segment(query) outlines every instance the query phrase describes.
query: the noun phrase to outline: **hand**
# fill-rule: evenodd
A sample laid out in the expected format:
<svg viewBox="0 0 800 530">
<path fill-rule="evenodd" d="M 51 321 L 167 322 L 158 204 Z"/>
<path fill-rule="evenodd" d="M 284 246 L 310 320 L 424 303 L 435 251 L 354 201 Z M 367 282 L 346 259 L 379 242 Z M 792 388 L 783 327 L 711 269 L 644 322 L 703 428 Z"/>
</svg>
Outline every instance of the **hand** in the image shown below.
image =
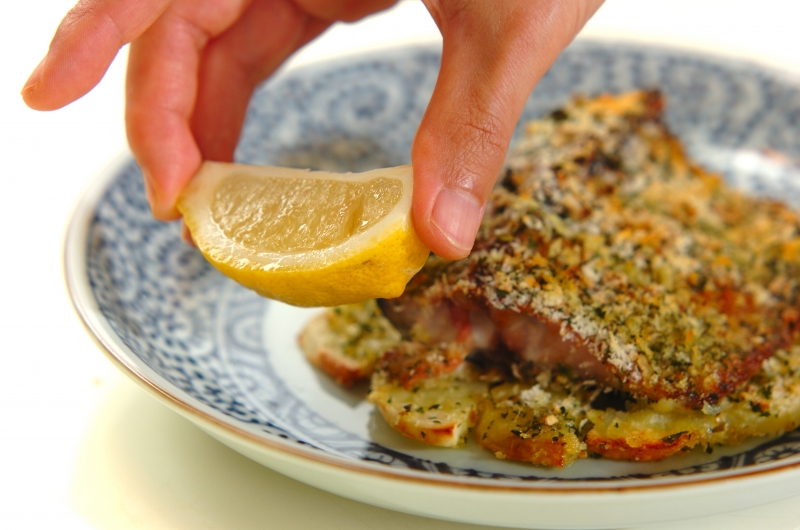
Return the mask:
<svg viewBox="0 0 800 530">
<path fill-rule="evenodd" d="M 121 46 L 131 42 L 126 93 L 126 126 L 130 146 L 143 171 L 148 196 L 154 216 L 165 221 L 179 217 L 174 201 L 204 159 L 231 161 L 252 90 L 294 52 L 338 20 L 352 21 L 394 5 L 394 0 L 81 0 L 59 25 L 49 51 L 21 91 L 30 108 L 44 110 L 58 109 L 89 92 L 100 80 Z M 603 0 L 423 0 L 443 35 L 443 59 L 437 84 L 416 136 L 411 154 L 415 175 L 413 214 L 418 234 L 434 253 L 452 260 L 465 256 L 470 250 L 490 192 L 503 163 L 516 122 L 533 87 L 594 12 Z"/>
</svg>

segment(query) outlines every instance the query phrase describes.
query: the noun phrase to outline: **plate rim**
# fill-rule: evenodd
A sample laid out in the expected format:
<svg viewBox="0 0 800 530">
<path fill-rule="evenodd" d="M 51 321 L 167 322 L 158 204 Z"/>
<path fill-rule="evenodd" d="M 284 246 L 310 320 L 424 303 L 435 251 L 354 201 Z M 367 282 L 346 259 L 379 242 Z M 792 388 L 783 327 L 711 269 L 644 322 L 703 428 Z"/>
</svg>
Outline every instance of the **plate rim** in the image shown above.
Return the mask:
<svg viewBox="0 0 800 530">
<path fill-rule="evenodd" d="M 84 328 L 106 357 L 129 377 L 174 410 L 203 428 L 247 444 L 259 450 L 273 452 L 273 457 L 297 458 L 320 465 L 388 480 L 409 482 L 419 485 L 454 488 L 485 492 L 515 492 L 540 495 L 606 495 L 610 493 L 647 496 L 652 493 L 713 487 L 724 489 L 733 487 L 734 479 L 769 480 L 784 478 L 800 469 L 800 460 L 709 473 L 705 476 L 668 477 L 672 480 L 644 479 L 650 481 L 579 480 L 569 483 L 545 481 L 540 482 L 499 480 L 483 481 L 478 477 L 456 477 L 429 474 L 423 471 L 401 469 L 350 459 L 300 447 L 290 442 L 267 435 L 260 436 L 225 421 L 204 410 L 207 406 L 201 403 L 194 404 L 179 396 L 180 389 L 171 390 L 169 382 L 163 383 L 136 364 L 135 357 L 105 324 L 86 275 L 88 231 L 97 206 L 111 182 L 134 159 L 127 149 L 116 155 L 108 165 L 89 181 L 72 210 L 63 238 L 62 257 L 64 278 L 71 304 Z M 635 39 L 616 39 L 591 37 L 576 39 L 584 45 L 598 44 L 607 47 L 630 47 L 635 43 L 656 52 L 669 52 L 696 57 L 712 59 L 755 68 L 800 86 L 800 73 L 768 63 L 760 63 L 749 57 L 739 58 L 735 55 L 660 43 L 649 43 Z M 370 51 L 346 54 L 334 61 L 309 63 L 282 71 L 281 76 L 299 71 L 315 69 L 360 57 L 368 57 L 376 52 Z M 392 46 L 381 50 L 384 55 L 387 51 L 432 50 L 434 46 L 426 44 Z"/>
</svg>

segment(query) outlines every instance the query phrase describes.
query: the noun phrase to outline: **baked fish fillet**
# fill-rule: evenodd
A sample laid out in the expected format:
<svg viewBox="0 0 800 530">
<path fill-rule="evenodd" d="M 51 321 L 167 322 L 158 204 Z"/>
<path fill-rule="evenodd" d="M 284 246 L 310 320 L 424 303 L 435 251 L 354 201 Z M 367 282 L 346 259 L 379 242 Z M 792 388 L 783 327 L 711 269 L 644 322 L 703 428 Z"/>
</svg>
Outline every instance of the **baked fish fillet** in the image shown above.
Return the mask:
<svg viewBox="0 0 800 530">
<path fill-rule="evenodd" d="M 636 397 L 675 399 L 692 408 L 715 403 L 740 388 L 777 349 L 787 347 L 797 333 L 800 316 L 800 215 L 779 202 L 749 197 L 726 186 L 721 178 L 688 161 L 683 149 L 661 121 L 662 100 L 658 92 L 637 92 L 577 100 L 540 121 L 532 122 L 508 161 L 508 170 L 493 193 L 475 246 L 469 258 L 449 264 L 434 258 L 410 284 L 401 298 L 381 302 L 386 315 L 406 337 L 424 342 L 449 341 L 455 328 L 465 337 L 472 328 L 471 348 L 509 350 L 519 362 L 532 362 L 538 369 L 567 368 L 577 377 L 616 387 Z"/>
<path fill-rule="evenodd" d="M 529 124 L 490 200 L 473 252 L 464 260 L 450 263 L 433 256 L 398 299 L 328 310 L 303 332 L 300 340 L 310 360 L 346 383 L 373 373 L 370 399 L 395 429 L 422 442 L 451 447 L 462 445 L 470 429 L 479 443 L 500 457 L 560 468 L 588 455 L 631 460 L 657 460 L 700 445 L 733 444 L 752 436 L 771 435 L 795 428 L 800 422 L 800 284 L 800 215 L 779 202 L 749 197 L 727 187 L 721 178 L 692 163 L 661 121 L 662 99 L 658 92 L 640 92 L 576 100 L 542 120 Z"/>
</svg>

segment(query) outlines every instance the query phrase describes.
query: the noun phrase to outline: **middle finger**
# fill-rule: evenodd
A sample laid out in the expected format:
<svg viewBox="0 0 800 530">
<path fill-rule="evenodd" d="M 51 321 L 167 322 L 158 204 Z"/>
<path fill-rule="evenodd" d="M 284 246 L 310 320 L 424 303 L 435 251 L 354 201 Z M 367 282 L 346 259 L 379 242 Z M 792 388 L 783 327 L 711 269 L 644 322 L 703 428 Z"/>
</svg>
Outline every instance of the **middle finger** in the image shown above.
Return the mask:
<svg viewBox="0 0 800 530">
<path fill-rule="evenodd" d="M 191 121 L 192 129 L 204 159 L 230 162 L 238 139 L 250 97 L 256 85 L 275 71 L 291 53 L 327 28 L 330 22 L 317 19 L 304 12 L 292 0 L 255 0 L 238 21 L 223 34 L 209 42 L 202 54 L 199 69 L 197 99 Z"/>
</svg>

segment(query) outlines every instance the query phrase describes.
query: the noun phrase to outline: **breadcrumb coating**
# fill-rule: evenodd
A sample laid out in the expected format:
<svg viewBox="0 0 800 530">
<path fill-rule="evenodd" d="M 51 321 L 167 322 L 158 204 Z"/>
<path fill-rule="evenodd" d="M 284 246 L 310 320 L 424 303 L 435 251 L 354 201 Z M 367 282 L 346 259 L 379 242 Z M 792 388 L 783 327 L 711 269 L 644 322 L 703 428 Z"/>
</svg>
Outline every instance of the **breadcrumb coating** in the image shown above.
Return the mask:
<svg viewBox="0 0 800 530">
<path fill-rule="evenodd" d="M 496 457 L 561 468 L 587 456 L 650 462 L 698 448 L 711 452 L 716 444 L 734 445 L 750 437 L 780 434 L 800 426 L 800 214 L 779 202 L 747 196 L 726 186 L 722 179 L 689 161 L 682 147 L 662 123 L 662 96 L 657 92 L 638 91 L 616 96 L 578 99 L 531 124 L 507 162 L 507 170 L 493 192 L 474 249 L 468 258 L 452 263 L 433 256 L 400 298 L 328 310 L 326 320 L 316 319 L 305 329 L 303 346 L 312 362 L 323 352 L 337 351 L 336 366 L 324 368 L 340 380 L 343 373 L 372 377 L 370 400 L 397 432 L 425 443 L 447 447 L 460 447 L 469 433 Z M 347 364 L 359 358 L 358 371 Z"/>
<path fill-rule="evenodd" d="M 778 348 L 789 346 L 798 326 L 800 266 L 800 215 L 779 202 L 747 196 L 725 185 L 721 178 L 690 162 L 681 146 L 661 121 L 662 98 L 658 92 L 633 92 L 617 97 L 580 98 L 543 120 L 532 122 L 508 162 L 508 171 L 494 191 L 473 252 L 467 259 L 448 265 L 426 290 L 493 309 L 524 313 L 558 326 L 565 342 L 585 345 L 616 378 L 621 388 L 637 397 L 677 399 L 693 407 L 716 402 L 743 385 Z M 442 267 L 434 261 L 428 268 Z"/>
</svg>

